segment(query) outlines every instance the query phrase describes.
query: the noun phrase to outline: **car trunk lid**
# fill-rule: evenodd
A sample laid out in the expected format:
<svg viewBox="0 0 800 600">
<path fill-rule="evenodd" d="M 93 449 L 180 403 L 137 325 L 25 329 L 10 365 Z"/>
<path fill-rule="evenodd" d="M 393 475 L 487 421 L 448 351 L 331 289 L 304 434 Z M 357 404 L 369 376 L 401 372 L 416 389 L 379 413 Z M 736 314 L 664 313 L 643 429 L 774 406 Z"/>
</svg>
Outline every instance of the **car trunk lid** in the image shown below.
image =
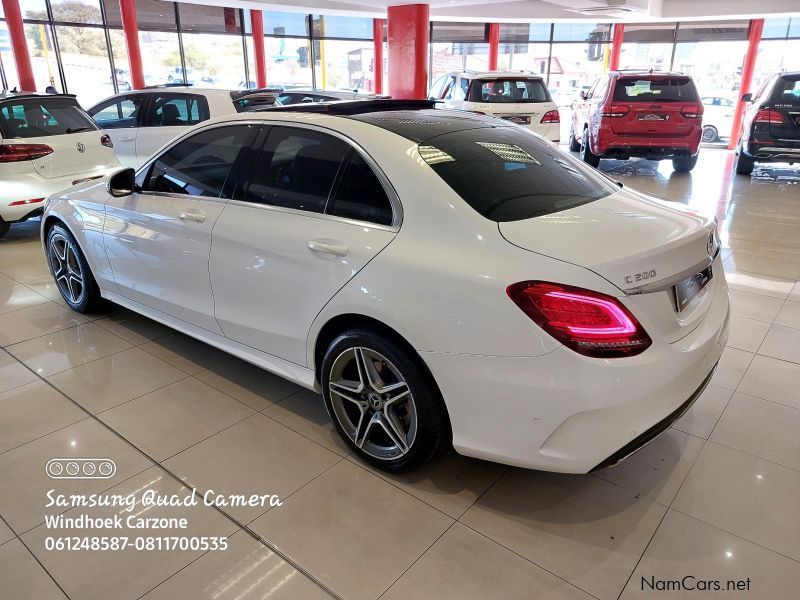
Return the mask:
<svg viewBox="0 0 800 600">
<path fill-rule="evenodd" d="M 708 292 L 714 286 L 707 286 L 681 310 L 677 309 L 674 294 L 674 285 L 707 268 L 718 250 L 713 221 L 679 207 L 625 190 L 575 208 L 531 219 L 498 223 L 500 232 L 511 243 L 524 249 L 588 268 L 613 284 L 627 295 L 637 315 L 642 316 L 667 342 L 673 342 L 689 334 L 701 320 L 712 301 Z M 723 273 L 712 271 L 712 277 L 724 277 Z"/>
</svg>

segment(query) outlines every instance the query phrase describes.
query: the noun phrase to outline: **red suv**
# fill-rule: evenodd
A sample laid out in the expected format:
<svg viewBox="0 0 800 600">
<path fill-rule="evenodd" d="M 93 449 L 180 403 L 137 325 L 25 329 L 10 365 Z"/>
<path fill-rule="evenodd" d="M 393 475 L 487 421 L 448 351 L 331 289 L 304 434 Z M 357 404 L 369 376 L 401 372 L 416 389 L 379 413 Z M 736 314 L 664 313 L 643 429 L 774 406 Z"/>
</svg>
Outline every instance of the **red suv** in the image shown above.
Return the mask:
<svg viewBox="0 0 800 600">
<path fill-rule="evenodd" d="M 589 91 L 581 94 L 582 99 L 573 114 L 569 143 L 570 150 L 579 151 L 583 161 L 596 167 L 601 158 L 627 159 L 633 156 L 654 160 L 671 158 L 675 171 L 688 172 L 696 165 L 702 131 L 703 106 L 691 77 L 678 73 L 646 71 L 613 71 L 596 81 Z"/>
</svg>

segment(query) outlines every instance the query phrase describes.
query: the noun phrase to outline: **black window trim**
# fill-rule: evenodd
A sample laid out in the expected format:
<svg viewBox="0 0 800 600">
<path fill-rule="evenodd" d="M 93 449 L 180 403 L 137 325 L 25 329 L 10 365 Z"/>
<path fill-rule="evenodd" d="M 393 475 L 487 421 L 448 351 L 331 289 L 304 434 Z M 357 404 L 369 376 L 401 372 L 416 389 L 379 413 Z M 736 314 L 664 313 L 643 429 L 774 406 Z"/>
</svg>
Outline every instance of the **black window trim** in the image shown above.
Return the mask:
<svg viewBox="0 0 800 600">
<path fill-rule="evenodd" d="M 247 171 L 243 170 L 239 172 L 238 178 L 246 183 L 237 189 L 235 195 L 228 202 L 246 207 L 287 213 L 310 218 L 315 218 L 340 222 L 377 229 L 395 232 L 399 231 L 402 224 L 403 216 L 402 205 L 395 189 L 375 160 L 354 140 L 336 130 L 321 125 L 302 123 L 286 120 L 265 120 L 257 122 L 263 125 L 261 143 L 254 144 L 253 151 L 248 156 L 260 155 L 268 137 L 268 132 L 274 127 L 296 128 L 309 130 L 333 136 L 346 143 L 351 149 L 346 158 L 342 162 L 329 192 L 329 201 L 332 194 L 338 187 L 342 174 L 342 165 L 347 163 L 352 155 L 352 151 L 358 152 L 373 171 L 379 180 L 392 207 L 392 225 L 384 225 L 370 221 L 360 220 L 337 216 L 323 212 L 316 212 L 253 202 L 241 199 L 240 190 L 249 184 L 255 164 L 255 160 L 248 160 Z"/>
<path fill-rule="evenodd" d="M 184 134 L 177 138 L 169 145 L 138 168 L 135 173 L 136 187 L 133 193 L 162 197 L 174 198 L 187 200 L 188 199 L 226 203 L 233 200 L 224 197 L 202 196 L 169 192 L 147 191 L 140 189 L 138 182 L 141 176 L 146 177 L 158 159 L 182 142 L 197 135 L 213 129 L 243 125 L 251 125 L 261 128 L 256 133 L 253 141 L 257 141 L 263 132 L 264 124 L 256 120 L 237 120 L 192 127 Z M 228 181 L 237 181 L 243 172 L 243 164 L 247 159 L 242 160 L 240 156 L 232 167 L 228 177 Z M 227 181 L 222 190 L 228 189 Z M 232 188 L 231 194 L 235 193 L 236 188 Z"/>
</svg>

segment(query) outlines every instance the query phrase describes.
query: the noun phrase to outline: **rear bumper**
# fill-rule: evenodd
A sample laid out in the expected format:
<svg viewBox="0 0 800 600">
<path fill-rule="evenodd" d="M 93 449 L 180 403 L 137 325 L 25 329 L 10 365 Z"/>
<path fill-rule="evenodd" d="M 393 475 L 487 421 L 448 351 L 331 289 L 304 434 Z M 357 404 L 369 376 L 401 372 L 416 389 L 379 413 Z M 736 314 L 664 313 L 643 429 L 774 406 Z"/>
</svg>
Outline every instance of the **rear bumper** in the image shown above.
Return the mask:
<svg viewBox="0 0 800 600">
<path fill-rule="evenodd" d="M 628 454 L 665 429 L 690 405 L 703 389 L 721 356 L 728 334 L 729 306 L 726 287 L 722 286 L 721 292 L 701 324 L 689 335 L 672 344 L 659 341 L 640 356 L 605 361 L 581 356 L 563 347 L 541 357 L 497 357 L 432 353 L 421 353 L 442 391 L 451 420 L 454 447 L 462 454 L 522 467 L 569 473 L 587 473 L 602 464 Z"/>
<path fill-rule="evenodd" d="M 745 150 L 745 154 L 760 162 L 800 162 L 800 141 L 795 143 L 782 140 L 770 145 L 761 145 L 757 142 L 751 140 L 748 144 Z"/>
<path fill-rule="evenodd" d="M 696 132 L 688 136 L 678 137 L 672 137 L 656 136 L 650 137 L 638 135 L 632 136 L 614 134 L 608 131 L 601 131 L 592 149 L 595 154 L 610 158 L 623 158 L 636 157 L 658 159 L 671 158 L 677 156 L 694 156 L 699 150 L 702 130 L 698 127 Z"/>
<path fill-rule="evenodd" d="M 56 178 L 44 178 L 33 171 L 11 177 L 0 185 L 0 218 L 8 222 L 17 222 L 33 216 L 32 211 L 41 214 L 46 201 L 34 204 L 22 204 L 11 207 L 11 203 L 27 200 L 42 198 L 46 199 L 50 196 L 72 187 L 74 182 L 81 179 L 101 177 L 116 171 L 120 166 L 103 167 L 86 173 L 79 173 Z"/>
</svg>

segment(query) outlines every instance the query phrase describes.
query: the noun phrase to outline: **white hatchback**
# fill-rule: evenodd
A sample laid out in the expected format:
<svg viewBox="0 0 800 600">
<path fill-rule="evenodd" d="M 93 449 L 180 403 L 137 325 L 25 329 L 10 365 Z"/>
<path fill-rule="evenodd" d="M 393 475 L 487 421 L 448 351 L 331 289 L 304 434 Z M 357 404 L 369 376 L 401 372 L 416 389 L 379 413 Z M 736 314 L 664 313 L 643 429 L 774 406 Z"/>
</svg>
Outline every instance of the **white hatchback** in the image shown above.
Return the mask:
<svg viewBox="0 0 800 600">
<path fill-rule="evenodd" d="M 502 71 L 480 72 L 464 71 L 448 73 L 437 80 L 429 90 L 429 100 L 439 100 L 438 108 L 464 110 L 498 117 L 525 127 L 556 143 L 560 141 L 560 113 L 544 81 L 541 77 L 520 71 Z"/>
<path fill-rule="evenodd" d="M 12 224 L 41 214 L 47 196 L 70 187 L 78 180 L 100 177 L 120 166 L 114 155 L 111 141 L 79 106 L 73 95 L 49 95 L 30 93 L 8 94 L 0 93 L 0 236 L 5 235 Z"/>
<path fill-rule="evenodd" d="M 212 118 L 236 113 L 238 109 L 234 99 L 237 94 L 218 89 L 204 89 L 187 86 L 157 86 L 135 91 L 121 93 L 102 101 L 87 111 L 99 126 L 110 135 L 119 161 L 126 167 L 138 167 L 156 151 L 176 136 L 193 126 Z"/>
<path fill-rule="evenodd" d="M 670 426 L 696 400 L 709 381 L 727 340 L 729 303 L 714 222 L 681 206 L 626 190 L 537 135 L 499 119 L 458 111 L 432 110 L 432 102 L 373 100 L 270 109 L 211 121 L 186 132 L 135 172 L 130 169 L 51 198 L 43 219 L 42 239 L 53 274 L 65 301 L 75 310 L 88 311 L 104 297 L 322 394 L 333 423 L 354 453 L 381 469 L 411 470 L 451 443 L 462 454 L 533 468 L 581 474 L 624 458 Z"/>
</svg>

